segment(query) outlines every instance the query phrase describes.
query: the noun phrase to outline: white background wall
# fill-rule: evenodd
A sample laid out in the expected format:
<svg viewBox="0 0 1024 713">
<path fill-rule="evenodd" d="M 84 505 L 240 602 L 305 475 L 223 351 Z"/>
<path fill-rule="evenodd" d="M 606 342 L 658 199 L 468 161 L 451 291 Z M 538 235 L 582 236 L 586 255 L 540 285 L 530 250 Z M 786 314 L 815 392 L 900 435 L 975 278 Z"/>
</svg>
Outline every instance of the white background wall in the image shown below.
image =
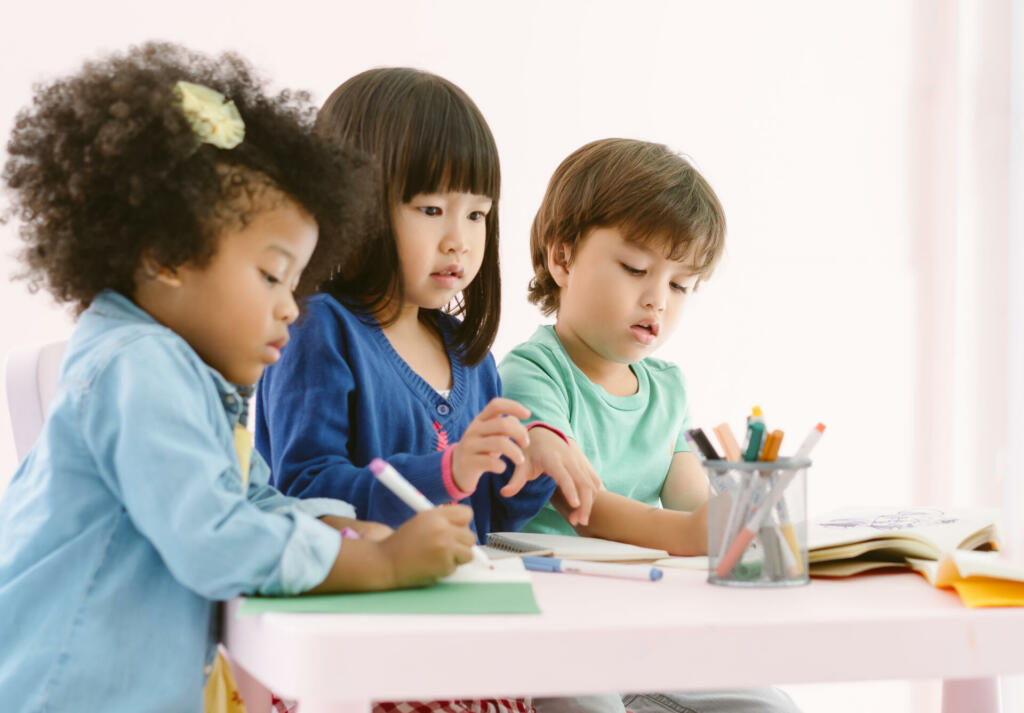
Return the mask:
<svg viewBox="0 0 1024 713">
<path fill-rule="evenodd" d="M 530 335 L 541 316 L 526 300 L 529 225 L 552 170 L 565 155 L 589 139 L 623 135 L 662 142 L 689 155 L 717 190 L 730 220 L 726 256 L 714 278 L 694 298 L 673 341 L 658 354 L 684 366 L 697 423 L 707 427 L 728 419 L 736 430 L 754 403 L 795 442 L 819 419 L 829 425 L 811 474 L 810 507 L 813 512 L 853 503 L 995 503 L 1007 473 L 1004 435 L 999 435 L 979 473 L 970 472 L 970 441 L 951 438 L 961 411 L 980 429 L 1005 417 L 1005 325 L 986 325 L 972 317 L 1005 294 L 1007 188 L 999 182 L 1008 113 L 1009 40 L 1004 30 L 1011 3 L 946 0 L 847 2 L 537 2 L 271 3 L 187 0 L 163 5 L 116 0 L 59 3 L 0 0 L 0 135 L 7 136 L 16 111 L 29 101 L 31 82 L 75 69 L 84 58 L 153 37 L 182 42 L 201 50 L 237 49 L 281 85 L 309 88 L 320 102 L 346 77 L 375 65 L 411 65 L 438 73 L 461 85 L 479 105 L 495 133 L 503 161 L 502 242 L 504 310 L 496 357 Z M 881 683 L 789 689 L 808 712 L 899 711 L 935 703 L 935 684 Z M 0 354 L 17 344 L 65 338 L 71 319 L 44 294 L 28 295 L 22 282 L 0 282 Z M 5 411 L 0 411 L 0 488 L 16 467 Z M 0 226 L 0 274 L 14 272 L 15 229 Z M 978 388 L 978 372 L 996 374 Z"/>
</svg>

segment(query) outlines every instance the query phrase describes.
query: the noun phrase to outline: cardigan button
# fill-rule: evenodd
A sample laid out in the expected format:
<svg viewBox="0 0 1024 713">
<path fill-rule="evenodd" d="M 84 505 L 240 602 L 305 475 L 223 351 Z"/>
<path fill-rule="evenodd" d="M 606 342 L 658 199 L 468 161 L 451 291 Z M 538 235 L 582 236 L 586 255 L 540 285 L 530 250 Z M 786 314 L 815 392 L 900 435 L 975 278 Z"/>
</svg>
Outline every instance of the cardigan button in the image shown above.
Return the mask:
<svg viewBox="0 0 1024 713">
<path fill-rule="evenodd" d="M 451 410 L 447 404 L 443 403 L 439 403 L 436 407 L 438 414 L 445 416 L 449 414 Z"/>
</svg>

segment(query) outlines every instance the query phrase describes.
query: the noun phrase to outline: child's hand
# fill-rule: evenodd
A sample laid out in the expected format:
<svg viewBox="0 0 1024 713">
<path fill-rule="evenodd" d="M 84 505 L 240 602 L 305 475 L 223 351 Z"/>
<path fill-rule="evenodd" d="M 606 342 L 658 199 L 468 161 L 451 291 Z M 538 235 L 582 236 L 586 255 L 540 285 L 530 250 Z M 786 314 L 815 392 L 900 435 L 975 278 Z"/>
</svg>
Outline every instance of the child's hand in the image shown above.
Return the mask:
<svg viewBox="0 0 1024 713">
<path fill-rule="evenodd" d="M 549 475 L 557 484 L 569 509 L 566 518 L 571 525 L 587 525 L 596 491 L 603 489 L 603 484 L 587 458 L 574 441 L 567 442 L 551 430 L 539 426 L 531 429 L 529 445 L 523 450 L 526 459 L 518 464 L 510 480 L 500 491 L 503 496 L 508 497 L 518 492 L 526 482 L 545 474 Z"/>
<path fill-rule="evenodd" d="M 451 461 L 452 477 L 457 487 L 464 492 L 474 492 L 480 479 L 485 472 L 501 473 L 506 469 L 500 457 L 505 456 L 518 465 L 524 462 L 523 450 L 529 442 L 527 430 L 518 420 L 529 417 L 529 409 L 511 399 L 493 398 L 473 420 L 458 443 L 452 448 Z"/>
<path fill-rule="evenodd" d="M 387 538 L 394 532 L 392 528 L 382 523 L 371 521 L 364 521 L 351 518 L 336 516 L 321 516 L 319 519 L 339 531 L 349 528 L 358 533 L 362 539 L 373 541 L 381 541 Z"/>
<path fill-rule="evenodd" d="M 392 567 L 392 587 L 397 588 L 425 586 L 454 571 L 457 565 L 470 561 L 472 557 L 471 547 L 477 542 L 475 536 L 468 527 L 472 517 L 472 510 L 467 506 L 453 505 L 433 509 L 419 513 L 399 527 L 393 534 L 380 542 L 380 546 Z"/>
</svg>

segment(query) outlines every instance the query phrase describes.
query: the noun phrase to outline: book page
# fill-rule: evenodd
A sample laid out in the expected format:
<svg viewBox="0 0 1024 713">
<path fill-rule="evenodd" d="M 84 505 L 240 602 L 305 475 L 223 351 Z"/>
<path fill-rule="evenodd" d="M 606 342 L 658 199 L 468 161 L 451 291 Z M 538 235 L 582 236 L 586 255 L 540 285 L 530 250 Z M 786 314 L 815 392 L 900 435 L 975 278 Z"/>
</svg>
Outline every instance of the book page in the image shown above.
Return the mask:
<svg viewBox="0 0 1024 713">
<path fill-rule="evenodd" d="M 808 541 L 811 552 L 851 544 L 886 540 L 880 547 L 897 549 L 899 540 L 918 542 L 925 547 L 907 548 L 920 558 L 937 559 L 945 552 L 960 548 L 973 548 L 997 539 L 995 528 L 995 511 L 988 509 L 949 509 L 929 507 L 846 507 L 813 519 L 808 525 Z"/>
</svg>

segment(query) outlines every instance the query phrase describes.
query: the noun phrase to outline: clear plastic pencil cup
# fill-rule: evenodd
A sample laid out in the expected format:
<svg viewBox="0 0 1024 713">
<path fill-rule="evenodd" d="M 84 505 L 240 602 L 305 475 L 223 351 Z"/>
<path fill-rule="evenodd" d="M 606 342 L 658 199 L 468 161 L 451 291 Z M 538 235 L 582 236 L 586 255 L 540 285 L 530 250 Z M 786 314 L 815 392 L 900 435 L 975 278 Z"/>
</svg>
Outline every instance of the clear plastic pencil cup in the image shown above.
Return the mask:
<svg viewBox="0 0 1024 713">
<path fill-rule="evenodd" d="M 709 460 L 703 462 L 712 491 L 708 507 L 708 581 L 715 584 L 734 586 L 766 587 L 803 585 L 809 582 L 806 515 L 806 477 L 811 460 L 790 458 L 769 462 L 741 462 Z"/>
</svg>

